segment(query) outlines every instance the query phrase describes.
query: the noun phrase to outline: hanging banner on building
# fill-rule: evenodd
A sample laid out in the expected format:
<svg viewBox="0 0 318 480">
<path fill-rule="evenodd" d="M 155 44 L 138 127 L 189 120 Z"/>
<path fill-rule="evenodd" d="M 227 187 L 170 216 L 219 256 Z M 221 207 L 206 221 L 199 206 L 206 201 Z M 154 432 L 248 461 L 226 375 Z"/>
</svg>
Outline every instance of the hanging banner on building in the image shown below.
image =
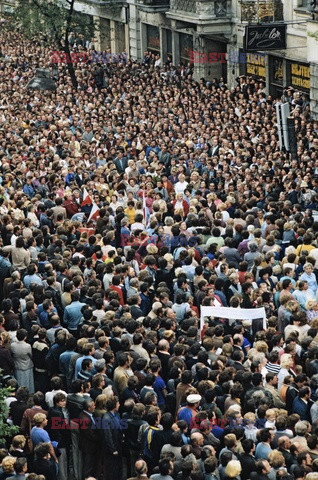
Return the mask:
<svg viewBox="0 0 318 480">
<path fill-rule="evenodd" d="M 245 27 L 244 46 L 245 50 L 253 52 L 256 51 L 262 51 L 282 49 L 286 49 L 286 24 L 271 24 L 269 25 L 256 25 L 252 26 L 250 25 Z"/>
<path fill-rule="evenodd" d="M 202 331 L 204 324 L 204 317 L 211 317 L 224 318 L 229 319 L 230 326 L 235 320 L 251 320 L 251 321 L 262 318 L 263 320 L 263 328 L 265 331 L 267 327 L 266 318 L 266 313 L 264 307 L 252 309 L 235 308 L 227 307 L 212 307 L 202 306 L 201 308 L 200 327 Z"/>
</svg>

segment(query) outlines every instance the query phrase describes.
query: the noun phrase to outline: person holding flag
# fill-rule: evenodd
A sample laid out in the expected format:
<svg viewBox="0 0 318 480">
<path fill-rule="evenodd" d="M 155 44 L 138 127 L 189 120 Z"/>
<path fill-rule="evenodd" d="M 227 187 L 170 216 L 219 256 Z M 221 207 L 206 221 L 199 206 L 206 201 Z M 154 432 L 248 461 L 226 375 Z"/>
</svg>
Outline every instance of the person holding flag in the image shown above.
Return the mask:
<svg viewBox="0 0 318 480">
<path fill-rule="evenodd" d="M 83 195 L 83 199 L 81 205 L 81 207 L 83 207 L 87 205 L 92 205 L 93 202 L 91 197 L 87 191 L 85 187 L 84 188 Z"/>
<path fill-rule="evenodd" d="M 93 220 L 93 221 L 97 222 L 96 221 L 99 216 L 100 209 L 96 203 L 94 202 L 89 216 L 87 222 L 88 223 Z"/>
<path fill-rule="evenodd" d="M 81 211 L 88 217 L 92 208 L 93 200 L 92 195 L 90 195 L 90 194 L 84 186 L 83 193 L 83 198 L 81 204 Z"/>
</svg>

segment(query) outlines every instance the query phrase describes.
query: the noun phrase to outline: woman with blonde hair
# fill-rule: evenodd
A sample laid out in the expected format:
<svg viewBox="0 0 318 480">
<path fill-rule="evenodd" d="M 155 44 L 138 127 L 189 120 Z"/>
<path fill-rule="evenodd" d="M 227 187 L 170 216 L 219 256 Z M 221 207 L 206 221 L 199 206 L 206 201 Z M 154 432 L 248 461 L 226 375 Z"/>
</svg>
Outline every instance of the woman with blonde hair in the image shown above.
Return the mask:
<svg viewBox="0 0 318 480">
<path fill-rule="evenodd" d="M 268 352 L 268 346 L 266 342 L 261 340 L 257 341 L 256 341 L 253 346 L 257 351 L 257 352 L 267 354 Z"/>
<path fill-rule="evenodd" d="M 294 377 L 296 376 L 295 372 L 292 371 L 293 361 L 292 356 L 289 354 L 283 354 L 281 357 L 281 363 L 280 361 L 281 368 L 278 374 L 278 390 L 279 392 L 283 384 L 285 377 L 291 375 Z"/>
<path fill-rule="evenodd" d="M 6 348 L 8 350 L 12 349 L 11 348 L 11 340 L 9 332 L 5 331 L 3 331 L 0 336 L 1 338 L 2 343 L 2 347 Z"/>
<path fill-rule="evenodd" d="M 14 465 L 16 461 L 16 457 L 11 456 L 8 456 L 4 457 L 1 464 L 2 472 L 0 478 L 3 480 L 7 479 L 8 477 L 12 477 L 14 474 Z"/>
<path fill-rule="evenodd" d="M 269 453 L 268 458 L 268 460 L 271 466 L 271 470 L 269 474 L 269 478 L 277 478 L 277 473 L 282 470 L 286 472 L 287 474 L 287 471 L 285 467 L 285 459 L 281 451 L 277 450 L 273 450 Z"/>
<path fill-rule="evenodd" d="M 156 245 L 152 244 L 148 244 L 146 248 L 147 254 L 150 255 L 156 255 L 158 253 L 158 249 Z"/>
<path fill-rule="evenodd" d="M 189 213 L 196 216 L 197 218 L 197 210 L 195 206 L 191 205 L 189 208 L 189 212 L 187 213 Z"/>
<path fill-rule="evenodd" d="M 256 417 L 255 413 L 251 412 L 249 412 L 244 415 L 244 422 L 243 426 L 244 430 L 245 438 L 253 440 L 256 444 L 257 441 L 257 434 L 258 430 L 256 426 Z"/>
<path fill-rule="evenodd" d="M 236 460 L 230 460 L 225 469 L 225 475 L 226 475 L 225 479 L 227 480 L 231 479 L 232 480 L 240 480 L 240 475 L 242 471 L 242 467 L 240 461 Z"/>
<path fill-rule="evenodd" d="M 229 213 L 227 211 L 227 207 L 226 203 L 221 202 L 217 207 L 217 208 L 221 213 L 223 222 L 226 222 L 230 217 Z"/>
<path fill-rule="evenodd" d="M 167 261 L 167 265 L 166 269 L 170 271 L 173 267 L 174 261 L 173 262 L 173 257 L 171 253 L 166 253 L 163 258 Z"/>
<path fill-rule="evenodd" d="M 199 188 L 200 190 L 200 180 L 199 173 L 196 171 L 191 172 L 190 181 L 194 190 L 197 191 Z"/>
<path fill-rule="evenodd" d="M 16 435 L 12 440 L 11 446 L 10 449 L 10 455 L 17 458 L 23 457 L 27 456 L 24 450 L 26 443 L 26 439 L 24 435 Z"/>
<path fill-rule="evenodd" d="M 308 300 L 306 303 L 305 307 L 307 312 L 306 312 L 308 323 L 311 324 L 314 319 L 317 318 L 318 318 L 318 302 L 315 300 Z"/>
</svg>

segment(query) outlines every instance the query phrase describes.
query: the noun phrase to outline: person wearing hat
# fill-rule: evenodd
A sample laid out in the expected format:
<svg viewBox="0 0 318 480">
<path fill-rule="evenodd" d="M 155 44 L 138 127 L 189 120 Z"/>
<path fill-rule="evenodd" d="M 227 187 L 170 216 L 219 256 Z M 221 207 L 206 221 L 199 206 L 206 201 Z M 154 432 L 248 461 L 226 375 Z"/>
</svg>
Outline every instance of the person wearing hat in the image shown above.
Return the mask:
<svg viewBox="0 0 318 480">
<path fill-rule="evenodd" d="M 198 408 L 202 397 L 198 394 L 194 393 L 193 394 L 189 394 L 186 398 L 186 406 L 181 407 L 178 412 L 177 417 L 178 420 L 185 420 L 190 428 L 191 428 L 191 424 L 193 421 L 192 419 L 196 416 L 198 412 Z"/>
</svg>

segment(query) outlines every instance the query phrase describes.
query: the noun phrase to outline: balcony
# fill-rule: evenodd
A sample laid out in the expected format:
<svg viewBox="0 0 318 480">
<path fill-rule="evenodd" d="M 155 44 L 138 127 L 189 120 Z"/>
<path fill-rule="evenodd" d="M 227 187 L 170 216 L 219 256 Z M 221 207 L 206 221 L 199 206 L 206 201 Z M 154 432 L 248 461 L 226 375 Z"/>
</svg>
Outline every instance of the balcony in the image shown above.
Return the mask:
<svg viewBox="0 0 318 480">
<path fill-rule="evenodd" d="M 137 0 L 139 10 L 147 12 L 164 12 L 170 9 L 170 0 Z"/>
<path fill-rule="evenodd" d="M 281 0 L 260 0 L 257 2 L 254 0 L 238 0 L 241 8 L 241 22 L 256 23 L 262 23 L 278 21 L 283 21 L 283 4 Z"/>
<path fill-rule="evenodd" d="M 170 10 L 168 14 L 169 18 L 182 21 L 204 25 L 214 23 L 216 27 L 216 30 L 222 31 L 219 27 L 219 25 L 223 25 L 227 22 L 230 28 L 231 15 L 230 0 L 170 0 Z M 227 31 L 223 31 L 223 33 L 228 33 Z"/>
</svg>

